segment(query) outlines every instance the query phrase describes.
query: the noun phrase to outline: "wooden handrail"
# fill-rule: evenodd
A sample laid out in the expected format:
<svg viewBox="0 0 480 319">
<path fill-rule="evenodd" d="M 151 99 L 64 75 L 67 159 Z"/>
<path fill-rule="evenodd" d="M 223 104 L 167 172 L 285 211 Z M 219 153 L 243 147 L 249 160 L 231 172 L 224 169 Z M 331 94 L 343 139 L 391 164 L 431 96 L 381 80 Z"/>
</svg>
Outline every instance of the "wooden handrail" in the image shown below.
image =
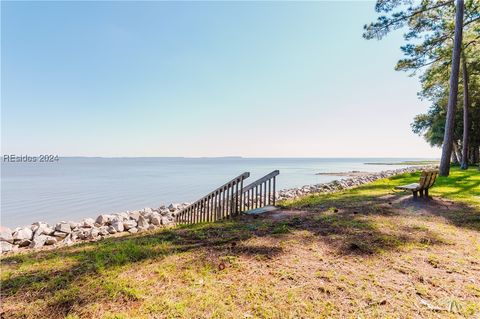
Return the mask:
<svg viewBox="0 0 480 319">
<path fill-rule="evenodd" d="M 275 170 L 254 182 L 248 185 L 242 189 L 242 194 L 241 207 L 240 205 L 242 211 L 254 209 L 269 205 L 275 205 L 276 199 L 276 176 L 280 174 L 279 170 Z"/>
<path fill-rule="evenodd" d="M 237 215 L 242 211 L 249 210 L 269 205 L 275 205 L 275 200 L 276 176 L 280 174 L 279 170 L 275 170 L 245 187 L 243 187 L 243 181 L 251 175 L 248 171 L 231 180 L 183 209 L 174 217 L 177 224 L 191 224 L 203 222 L 210 222 L 231 217 Z"/>
<path fill-rule="evenodd" d="M 217 191 L 241 179 L 243 179 L 242 180 L 247 178 L 251 175 L 250 174 L 249 172 L 244 172 L 244 173 L 231 180 L 223 185 L 219 187 L 205 196 L 198 200 L 194 203 L 192 205 L 196 203 L 200 202 L 208 197 L 212 195 Z"/>
<path fill-rule="evenodd" d="M 275 170 L 254 182 L 244 187 L 243 190 L 244 193 L 262 183 L 280 174 L 279 170 Z"/>
<path fill-rule="evenodd" d="M 250 176 L 250 172 L 244 172 L 244 173 L 231 180 L 190 205 L 183 209 L 176 215 L 175 219 L 178 224 L 189 224 L 203 222 L 215 221 L 221 219 L 228 218 L 239 213 L 242 199 L 243 180 Z"/>
</svg>

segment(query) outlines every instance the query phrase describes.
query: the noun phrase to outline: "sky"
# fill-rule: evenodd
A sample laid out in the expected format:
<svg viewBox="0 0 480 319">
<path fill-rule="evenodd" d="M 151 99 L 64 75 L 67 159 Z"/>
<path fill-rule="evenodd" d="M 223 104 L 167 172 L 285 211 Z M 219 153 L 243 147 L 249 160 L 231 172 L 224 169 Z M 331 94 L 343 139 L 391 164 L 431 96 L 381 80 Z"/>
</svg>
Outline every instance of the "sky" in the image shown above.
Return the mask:
<svg viewBox="0 0 480 319">
<path fill-rule="evenodd" d="M 401 56 L 402 32 L 395 32 L 380 41 L 362 39 L 363 25 L 375 20 L 374 2 L 106 2 L 1 2 L 1 112 L 2 154 L 57 154 L 61 156 L 193 156 L 298 157 L 439 157 L 440 150 L 429 146 L 422 138 L 412 133 L 410 125 L 414 116 L 427 110 L 428 102 L 417 99 L 419 80 L 393 68 Z"/>
</svg>

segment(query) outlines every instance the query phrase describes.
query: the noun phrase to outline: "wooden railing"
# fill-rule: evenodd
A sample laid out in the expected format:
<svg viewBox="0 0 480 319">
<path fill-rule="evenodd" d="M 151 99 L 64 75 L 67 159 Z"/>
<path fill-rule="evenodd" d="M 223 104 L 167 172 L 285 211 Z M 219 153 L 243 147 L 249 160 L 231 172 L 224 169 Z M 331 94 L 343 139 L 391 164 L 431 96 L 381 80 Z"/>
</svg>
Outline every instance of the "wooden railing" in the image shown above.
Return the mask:
<svg viewBox="0 0 480 319">
<path fill-rule="evenodd" d="M 276 176 L 279 175 L 279 170 L 275 170 L 254 182 L 246 186 L 242 189 L 242 196 L 243 200 L 241 201 L 242 205 L 240 206 L 241 211 L 245 211 L 270 205 L 275 205 Z"/>
<path fill-rule="evenodd" d="M 213 191 L 199 200 L 188 206 L 178 213 L 175 218 L 177 224 L 190 224 L 204 222 L 210 222 L 231 217 L 238 214 L 241 210 L 241 206 L 243 194 L 243 181 L 250 176 L 250 172 L 245 172 L 232 180 Z"/>
</svg>

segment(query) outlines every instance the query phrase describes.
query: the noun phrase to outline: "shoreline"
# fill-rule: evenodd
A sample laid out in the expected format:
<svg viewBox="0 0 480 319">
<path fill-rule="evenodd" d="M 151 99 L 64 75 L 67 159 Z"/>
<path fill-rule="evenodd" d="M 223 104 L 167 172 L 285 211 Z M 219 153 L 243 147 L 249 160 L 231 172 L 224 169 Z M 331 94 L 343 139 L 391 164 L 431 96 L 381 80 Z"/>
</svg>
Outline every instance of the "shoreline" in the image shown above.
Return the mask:
<svg viewBox="0 0 480 319">
<path fill-rule="evenodd" d="M 53 249 L 85 241 L 95 241 L 115 236 L 128 234 L 175 226 L 175 216 L 180 210 L 189 205 L 188 203 L 171 204 L 167 207 L 163 205 L 155 209 L 151 208 L 146 208 L 139 210 L 110 214 L 101 214 L 96 219 L 90 218 L 84 218 L 81 222 L 61 221 L 53 225 L 43 222 L 35 222 L 28 226 L 21 226 L 13 229 L 7 228 L 0 228 L 0 247 L 1 253 L 18 252 L 34 249 Z M 301 187 L 279 190 L 276 195 L 277 200 L 281 201 L 293 199 L 316 193 L 329 193 L 359 186 L 380 179 L 406 173 L 413 173 L 423 169 L 432 169 L 435 165 L 423 165 L 372 173 L 362 172 L 318 173 L 318 175 L 345 176 L 346 178 L 325 183 L 310 185 L 305 185 Z"/>
<path fill-rule="evenodd" d="M 84 218 L 81 222 L 67 221 L 61 221 L 53 225 L 43 222 L 35 222 L 28 226 L 21 226 L 13 229 L 5 228 L 0 228 L 0 247 L 1 253 L 25 251 L 31 249 L 36 249 L 57 248 L 65 246 L 69 246 L 75 243 L 85 241 L 94 241 L 123 234 L 131 234 L 161 228 L 172 227 L 174 224 L 175 216 L 180 210 L 189 205 L 189 203 L 175 204 L 173 203 L 168 206 L 163 205 L 156 209 L 150 208 L 145 208 L 141 210 L 129 211 L 119 213 L 107 214 L 100 214 L 96 219 L 90 218 Z"/>
<path fill-rule="evenodd" d="M 332 176 L 351 177 L 363 176 L 367 175 L 372 174 L 372 172 L 358 171 L 351 171 L 347 172 L 323 172 L 317 173 L 314 175 L 327 176 Z"/>
</svg>

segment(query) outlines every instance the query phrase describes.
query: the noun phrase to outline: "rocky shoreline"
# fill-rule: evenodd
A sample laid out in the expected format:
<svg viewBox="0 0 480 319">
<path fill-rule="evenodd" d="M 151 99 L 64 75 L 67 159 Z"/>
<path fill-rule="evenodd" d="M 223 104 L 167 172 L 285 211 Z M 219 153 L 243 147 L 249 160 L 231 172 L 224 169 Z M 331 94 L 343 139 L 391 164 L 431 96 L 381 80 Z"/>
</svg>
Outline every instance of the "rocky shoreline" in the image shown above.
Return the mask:
<svg viewBox="0 0 480 319">
<path fill-rule="evenodd" d="M 348 172 L 322 172 L 314 174 L 316 175 L 335 176 L 346 177 L 353 177 L 369 175 L 371 174 L 370 172 L 356 171 L 350 171 Z"/>
<path fill-rule="evenodd" d="M 81 241 L 94 241 L 119 234 L 134 233 L 151 230 L 163 227 L 172 227 L 175 223 L 175 217 L 178 212 L 190 204 L 184 203 L 182 204 L 171 204 L 167 207 L 163 205 L 156 209 L 146 208 L 142 210 L 100 215 L 95 219 L 87 218 L 80 222 L 64 221 L 52 225 L 42 222 L 36 222 L 29 226 L 19 227 L 14 229 L 4 228 L 0 230 L 0 249 L 2 253 L 15 252 L 30 249 L 37 249 L 49 247 L 57 247 L 68 246 Z M 351 188 L 380 179 L 404 173 L 412 173 L 424 169 L 433 169 L 432 165 L 418 166 L 361 175 L 332 181 L 332 182 L 306 186 L 278 191 L 276 197 L 278 201 L 294 199 L 312 194 L 333 192 Z"/>
<path fill-rule="evenodd" d="M 174 225 L 175 216 L 180 210 L 189 205 L 187 202 L 182 204 L 170 204 L 168 207 L 162 206 L 156 209 L 146 208 L 142 210 L 125 212 L 113 214 L 104 214 L 100 215 L 95 219 L 91 218 L 87 218 L 79 222 L 68 221 L 68 222 L 63 221 L 53 225 L 42 222 L 35 222 L 29 226 L 19 227 L 14 229 L 4 228 L 0 229 L 0 249 L 2 253 L 19 251 L 29 249 L 37 249 L 50 246 L 55 247 L 68 246 L 80 241 L 94 241 L 117 234 L 126 233 L 135 233 L 154 229 L 162 227 L 169 227 Z"/>
</svg>

